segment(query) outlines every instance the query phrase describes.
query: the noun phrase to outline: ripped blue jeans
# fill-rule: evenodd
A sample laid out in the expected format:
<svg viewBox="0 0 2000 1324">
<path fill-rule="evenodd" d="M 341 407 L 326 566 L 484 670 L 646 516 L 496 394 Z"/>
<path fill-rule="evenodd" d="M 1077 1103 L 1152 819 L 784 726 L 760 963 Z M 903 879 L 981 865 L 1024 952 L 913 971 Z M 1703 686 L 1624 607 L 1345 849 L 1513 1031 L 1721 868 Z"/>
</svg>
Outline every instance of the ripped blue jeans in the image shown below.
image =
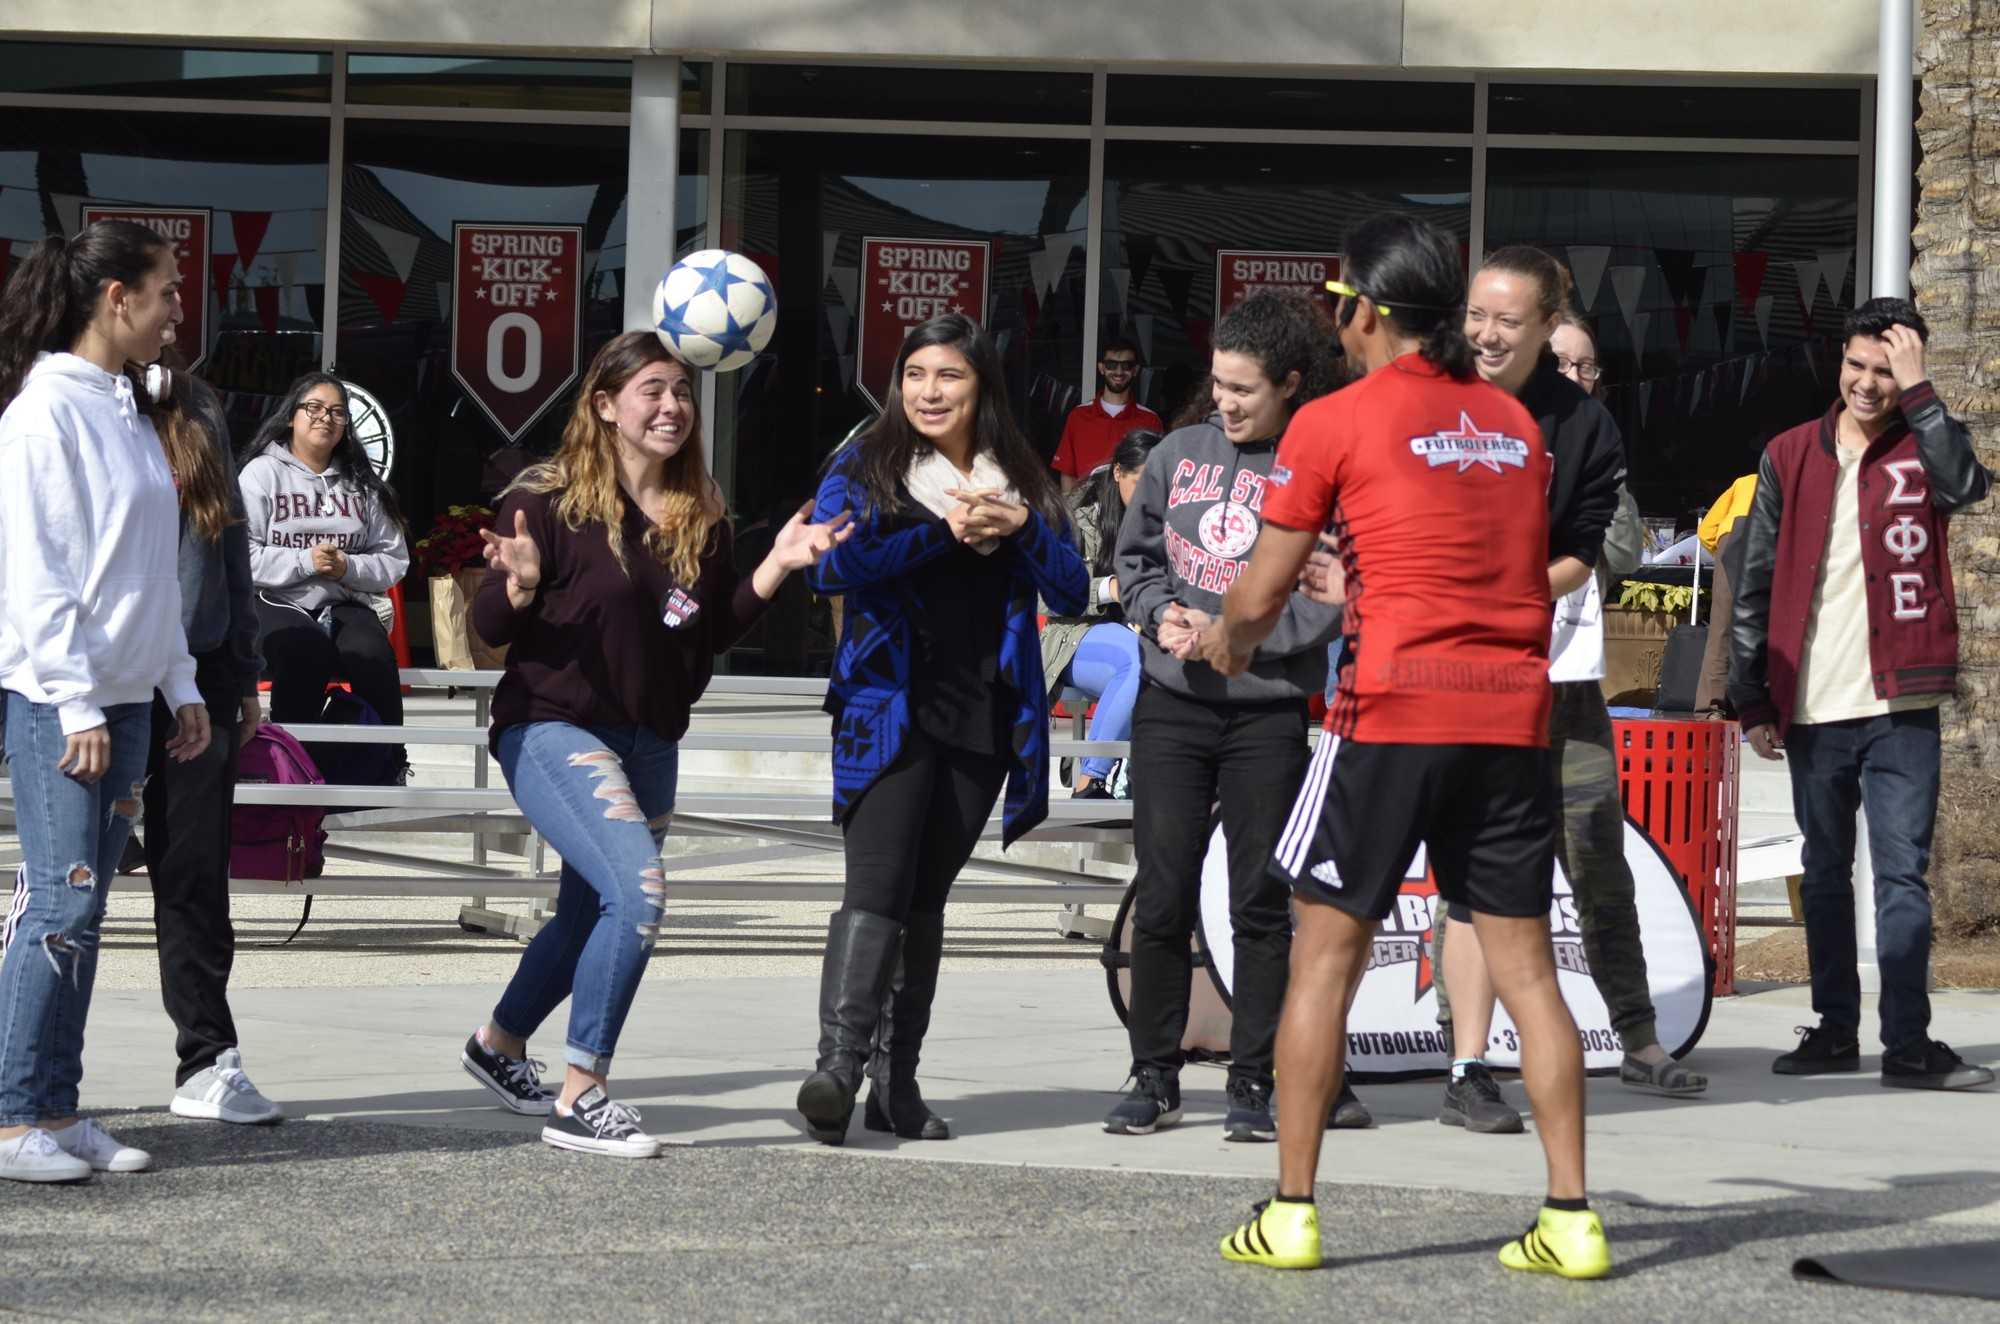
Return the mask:
<svg viewBox="0 0 2000 1324">
<path fill-rule="evenodd" d="M 494 752 L 522 812 L 564 860 L 555 914 L 532 939 L 493 1014 L 493 1024 L 510 1035 L 528 1039 L 567 996 L 571 1001 L 565 1062 L 599 1074 L 608 1073 L 617 1040 L 656 941 L 665 906 L 665 885 L 659 857 L 675 800 L 678 746 L 643 728 L 588 728 L 546 720 L 507 726 L 497 735 Z"/>
<path fill-rule="evenodd" d="M 0 962 L 0 1127 L 77 1115 L 85 1026 L 96 974 L 101 926 L 114 870 L 141 810 L 151 730 L 151 702 L 113 705 L 104 709 L 111 747 L 107 772 L 88 786 L 57 770 L 67 744 L 57 709 L 7 690 L 5 735 L 24 862 L 16 876 L 5 921 L 6 951 Z"/>
</svg>

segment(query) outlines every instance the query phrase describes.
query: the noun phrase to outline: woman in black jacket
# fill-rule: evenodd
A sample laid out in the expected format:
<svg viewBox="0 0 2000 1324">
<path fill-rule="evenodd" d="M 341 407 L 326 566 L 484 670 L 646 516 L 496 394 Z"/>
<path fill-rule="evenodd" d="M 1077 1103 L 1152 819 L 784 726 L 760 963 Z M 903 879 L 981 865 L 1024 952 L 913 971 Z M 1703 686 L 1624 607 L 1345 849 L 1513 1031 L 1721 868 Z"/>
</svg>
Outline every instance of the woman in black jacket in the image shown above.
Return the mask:
<svg viewBox="0 0 2000 1324">
<path fill-rule="evenodd" d="M 1574 892 L 1588 965 L 1626 1052 L 1619 1076 L 1627 1085 L 1672 1097 L 1700 1093 L 1707 1079 L 1673 1061 L 1658 1041 L 1630 869 L 1623 852 L 1624 824 L 1609 717 L 1599 683 L 1604 673 L 1603 613 L 1594 572 L 1618 504 L 1626 466 L 1622 437 L 1607 410 L 1560 370 L 1549 343 L 1562 321 L 1569 281 L 1560 264 L 1539 249 L 1513 245 L 1489 256 L 1469 288 L 1466 330 L 1484 380 L 1517 396 L 1539 424 L 1554 465 L 1550 491 L 1550 590 L 1555 608 L 1550 654 L 1552 690 L 1549 769 L 1558 779 L 1564 826 L 1557 842 L 1558 860 Z M 1441 1025 L 1453 1041 L 1453 1062 L 1440 1121 L 1481 1132 L 1519 1132 L 1523 1125 L 1482 1062 L 1495 998 L 1476 941 L 1447 941 L 1447 931 L 1470 922 L 1454 909 L 1432 939 Z"/>
</svg>

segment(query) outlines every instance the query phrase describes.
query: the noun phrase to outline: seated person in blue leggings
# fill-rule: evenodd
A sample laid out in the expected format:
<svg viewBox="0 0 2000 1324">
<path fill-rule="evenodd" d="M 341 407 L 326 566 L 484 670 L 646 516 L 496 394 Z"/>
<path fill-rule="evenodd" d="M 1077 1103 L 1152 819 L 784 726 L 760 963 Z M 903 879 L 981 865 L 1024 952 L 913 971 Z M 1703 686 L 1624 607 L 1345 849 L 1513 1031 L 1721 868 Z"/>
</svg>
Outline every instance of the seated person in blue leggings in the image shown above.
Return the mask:
<svg viewBox="0 0 2000 1324">
<path fill-rule="evenodd" d="M 1110 564 L 1125 506 L 1137 484 L 1148 454 L 1159 441 L 1161 433 L 1143 428 L 1126 434 L 1115 447 L 1111 460 L 1096 470 L 1071 498 L 1074 526 L 1091 578 L 1088 606 L 1082 616 L 1049 615 L 1041 636 L 1044 671 L 1054 699 L 1066 688 L 1093 695 L 1097 705 L 1087 732 L 1089 740 L 1122 741 L 1131 738 L 1132 715 L 1142 676 L 1138 636 L 1123 621 Z M 1075 798 L 1110 798 L 1109 782 L 1115 759 L 1092 757 L 1080 760 L 1072 791 Z"/>
</svg>

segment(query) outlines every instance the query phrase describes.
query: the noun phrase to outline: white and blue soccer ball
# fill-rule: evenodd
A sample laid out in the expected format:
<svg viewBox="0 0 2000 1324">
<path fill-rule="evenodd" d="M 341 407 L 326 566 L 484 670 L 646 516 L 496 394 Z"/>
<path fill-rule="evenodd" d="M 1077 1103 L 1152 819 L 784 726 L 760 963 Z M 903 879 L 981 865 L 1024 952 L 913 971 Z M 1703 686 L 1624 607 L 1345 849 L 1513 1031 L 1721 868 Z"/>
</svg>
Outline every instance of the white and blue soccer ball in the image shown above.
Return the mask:
<svg viewBox="0 0 2000 1324">
<path fill-rule="evenodd" d="M 657 334 L 670 352 L 693 368 L 729 371 L 747 365 L 768 344 L 776 324 L 777 304 L 774 290 L 762 267 L 741 254 L 713 248 L 696 252 L 678 260 L 656 287 L 653 310 Z"/>
</svg>

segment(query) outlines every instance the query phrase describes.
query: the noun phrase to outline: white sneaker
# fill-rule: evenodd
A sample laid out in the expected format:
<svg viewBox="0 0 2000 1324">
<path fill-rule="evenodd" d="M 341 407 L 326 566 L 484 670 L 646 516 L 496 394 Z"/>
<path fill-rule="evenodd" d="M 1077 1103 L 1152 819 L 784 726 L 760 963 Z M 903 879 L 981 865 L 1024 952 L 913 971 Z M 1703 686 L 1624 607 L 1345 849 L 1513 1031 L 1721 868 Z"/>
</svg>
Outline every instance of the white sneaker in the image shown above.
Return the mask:
<svg viewBox="0 0 2000 1324">
<path fill-rule="evenodd" d="M 170 1102 L 170 1111 L 177 1116 L 245 1124 L 262 1124 L 280 1122 L 284 1116 L 280 1107 L 261 1094 L 243 1071 L 240 1050 L 232 1048 L 221 1053 L 214 1064 L 179 1086 Z"/>
<path fill-rule="evenodd" d="M 557 1148 L 624 1158 L 643 1159 L 658 1156 L 662 1142 L 642 1131 L 638 1109 L 612 1101 L 602 1087 L 594 1085 L 575 1101 L 571 1111 L 565 1114 L 559 1106 L 553 1107 L 542 1133 L 543 1141 Z"/>
<path fill-rule="evenodd" d="M 66 1128 L 49 1132 L 55 1142 L 66 1154 L 86 1162 L 90 1168 L 100 1171 L 126 1173 L 144 1171 L 152 1165 L 152 1156 L 145 1151 L 121 1144 L 93 1119 L 85 1118 Z"/>
<path fill-rule="evenodd" d="M 68 1154 L 48 1131 L 33 1127 L 17 1138 L 0 1142 L 0 1180 L 46 1183 L 84 1181 L 90 1177 L 92 1169 L 88 1162 Z"/>
</svg>

